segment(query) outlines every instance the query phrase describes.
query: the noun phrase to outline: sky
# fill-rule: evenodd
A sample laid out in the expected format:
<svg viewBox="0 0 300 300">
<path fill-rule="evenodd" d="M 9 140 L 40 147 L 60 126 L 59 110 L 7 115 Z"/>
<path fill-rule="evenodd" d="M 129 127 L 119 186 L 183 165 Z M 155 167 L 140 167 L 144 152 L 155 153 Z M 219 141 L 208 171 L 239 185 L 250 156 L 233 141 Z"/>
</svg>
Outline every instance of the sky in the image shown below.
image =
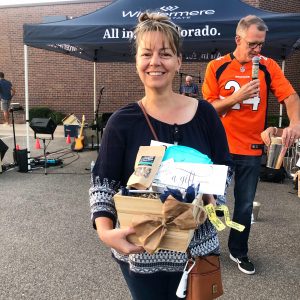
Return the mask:
<svg viewBox="0 0 300 300">
<path fill-rule="evenodd" d="M 0 0 L 0 6 L 14 5 L 27 4 L 45 3 L 54 2 L 64 2 L 73 1 L 71 0 Z"/>
</svg>

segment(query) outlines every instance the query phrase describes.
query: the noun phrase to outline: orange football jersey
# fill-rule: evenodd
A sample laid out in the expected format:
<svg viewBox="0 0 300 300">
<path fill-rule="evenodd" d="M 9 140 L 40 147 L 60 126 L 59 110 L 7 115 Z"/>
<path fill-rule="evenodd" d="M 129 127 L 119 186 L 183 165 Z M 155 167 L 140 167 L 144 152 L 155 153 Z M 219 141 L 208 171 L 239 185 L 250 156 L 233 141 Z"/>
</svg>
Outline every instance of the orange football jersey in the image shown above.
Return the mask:
<svg viewBox="0 0 300 300">
<path fill-rule="evenodd" d="M 261 155 L 263 143 L 259 134 L 265 129 L 267 106 L 267 102 L 269 90 L 273 93 L 280 102 L 295 92 L 295 91 L 284 75 L 278 64 L 272 59 L 260 55 L 259 69 L 260 89 L 259 96 L 245 100 L 243 102 L 236 104 L 225 114 L 220 117 L 225 129 L 231 154 L 252 155 L 256 156 Z M 241 86 L 251 81 L 252 69 L 252 61 L 242 65 L 237 61 L 231 53 L 210 62 L 207 67 L 204 82 L 202 88 L 203 98 L 210 102 L 228 97 L 233 93 L 239 90 Z"/>
</svg>

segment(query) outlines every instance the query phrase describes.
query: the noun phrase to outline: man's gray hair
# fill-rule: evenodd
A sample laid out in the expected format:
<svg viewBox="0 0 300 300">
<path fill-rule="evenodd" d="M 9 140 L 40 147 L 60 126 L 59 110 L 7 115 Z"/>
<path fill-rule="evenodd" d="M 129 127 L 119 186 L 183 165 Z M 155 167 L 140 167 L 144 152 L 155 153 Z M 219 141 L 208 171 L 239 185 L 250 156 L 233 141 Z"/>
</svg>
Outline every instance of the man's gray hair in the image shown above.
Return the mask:
<svg viewBox="0 0 300 300">
<path fill-rule="evenodd" d="M 260 18 L 254 15 L 248 15 L 240 20 L 237 26 L 236 31 L 236 35 L 241 36 L 248 30 L 251 25 L 256 25 L 257 29 L 260 31 L 268 31 L 268 28 L 264 21 Z"/>
</svg>

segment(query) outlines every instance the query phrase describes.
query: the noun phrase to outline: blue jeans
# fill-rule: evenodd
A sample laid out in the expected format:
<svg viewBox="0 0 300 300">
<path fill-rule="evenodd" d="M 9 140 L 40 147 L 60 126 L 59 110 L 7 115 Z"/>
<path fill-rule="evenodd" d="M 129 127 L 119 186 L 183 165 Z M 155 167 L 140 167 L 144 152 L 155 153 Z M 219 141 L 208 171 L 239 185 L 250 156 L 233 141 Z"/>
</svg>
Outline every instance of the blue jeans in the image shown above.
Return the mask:
<svg viewBox="0 0 300 300">
<path fill-rule="evenodd" d="M 248 250 L 248 240 L 250 232 L 253 203 L 257 187 L 261 164 L 261 156 L 249 156 L 232 154 L 232 158 L 234 163 L 234 169 L 235 173 L 234 178 L 235 181 L 234 190 L 235 203 L 233 217 L 233 221 L 244 225 L 245 227 L 243 232 L 231 229 L 228 242 L 229 252 L 235 257 L 241 258 L 247 256 Z"/>
<path fill-rule="evenodd" d="M 132 296 L 132 300 L 175 300 L 179 299 L 176 295 L 176 291 L 180 281 L 183 272 L 158 272 L 150 274 L 143 274 L 135 273 L 129 270 L 129 265 L 126 263 L 119 262 L 120 267 L 127 284 Z"/>
</svg>

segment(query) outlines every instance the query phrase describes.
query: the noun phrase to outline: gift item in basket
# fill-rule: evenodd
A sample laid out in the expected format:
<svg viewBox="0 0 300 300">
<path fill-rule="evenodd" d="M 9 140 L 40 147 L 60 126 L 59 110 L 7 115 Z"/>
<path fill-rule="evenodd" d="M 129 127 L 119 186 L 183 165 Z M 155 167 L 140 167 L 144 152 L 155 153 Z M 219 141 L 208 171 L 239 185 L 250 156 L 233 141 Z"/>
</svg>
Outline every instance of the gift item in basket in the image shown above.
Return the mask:
<svg viewBox="0 0 300 300">
<path fill-rule="evenodd" d="M 132 227 L 136 224 L 138 231 L 138 235 L 136 234 L 130 235 L 128 238 L 131 243 L 144 246 L 147 252 L 152 253 L 160 249 L 170 250 L 182 252 L 185 252 L 193 236 L 194 230 L 198 222 L 195 218 L 195 210 L 198 211 L 199 207 L 192 204 L 182 203 L 174 199 L 170 200 L 171 199 L 166 200 L 164 204 L 158 199 L 152 199 L 139 197 L 125 196 L 119 194 L 115 194 L 114 199 L 121 228 Z M 151 231 L 153 232 L 151 237 Z"/>
<path fill-rule="evenodd" d="M 185 190 L 192 185 L 196 186 L 200 184 L 200 188 L 199 192 L 206 194 L 224 195 L 228 170 L 228 166 L 224 165 L 214 165 L 208 156 L 193 148 L 184 146 L 172 145 L 174 146 L 168 146 L 165 152 L 162 162 L 158 171 L 153 180 L 152 186 L 152 190 L 161 193 L 167 188 Z"/>
<path fill-rule="evenodd" d="M 211 164 L 213 163 L 210 158 L 206 155 L 195 149 L 190 147 L 179 145 L 173 145 L 167 148 L 164 156 L 163 161 L 165 161 L 169 159 L 173 159 L 175 163 L 176 162 L 185 162 L 203 164 Z"/>
<path fill-rule="evenodd" d="M 186 300 L 211 300 L 220 297 L 223 293 L 219 256 L 209 255 L 211 256 L 197 257 L 195 259 L 195 265 L 191 270 L 188 275 L 187 291 L 187 295 Z"/>
<path fill-rule="evenodd" d="M 155 176 L 159 168 L 165 152 L 165 147 L 161 146 L 141 146 L 138 151 L 135 163 L 134 172 L 130 177 L 127 183 L 127 185 L 133 188 L 140 189 L 146 189 L 150 187 Z"/>
<path fill-rule="evenodd" d="M 168 197 L 168 198 L 164 203 L 162 207 L 162 216 L 158 217 L 154 217 L 150 215 L 140 215 L 133 218 L 132 223 L 133 227 L 135 231 L 139 241 L 143 247 L 147 252 L 151 254 L 155 252 L 163 241 L 167 231 L 173 228 L 181 230 L 192 230 L 196 228 L 196 223 L 193 217 L 193 212 L 191 206 L 184 203 L 178 201 L 172 197 Z"/>
<path fill-rule="evenodd" d="M 162 214 L 163 210 L 163 205 L 159 199 L 153 199 L 138 197 L 124 196 L 117 194 L 114 197 L 115 203 L 121 228 L 132 227 L 133 225 L 133 221 L 142 218 L 148 218 L 148 228 L 149 223 L 156 225 L 156 228 L 160 227 L 160 224 L 163 224 L 163 218 Z M 153 253 L 156 250 L 160 249 L 173 250 L 183 252 L 185 252 L 189 244 L 194 232 L 194 229 L 179 229 L 178 227 L 169 225 L 168 229 L 161 240 L 158 247 L 155 249 L 150 249 L 151 245 L 149 247 L 148 251 Z M 137 245 L 142 245 L 142 243 L 137 235 L 133 234 L 128 237 L 129 241 Z M 192 204 L 184 204 L 189 206 L 192 212 Z M 148 245 L 151 244 L 148 237 Z M 157 244 L 156 239 L 153 243 Z M 152 222 L 159 221 L 156 223 Z M 193 222 L 193 217 L 191 219 Z"/>
</svg>

